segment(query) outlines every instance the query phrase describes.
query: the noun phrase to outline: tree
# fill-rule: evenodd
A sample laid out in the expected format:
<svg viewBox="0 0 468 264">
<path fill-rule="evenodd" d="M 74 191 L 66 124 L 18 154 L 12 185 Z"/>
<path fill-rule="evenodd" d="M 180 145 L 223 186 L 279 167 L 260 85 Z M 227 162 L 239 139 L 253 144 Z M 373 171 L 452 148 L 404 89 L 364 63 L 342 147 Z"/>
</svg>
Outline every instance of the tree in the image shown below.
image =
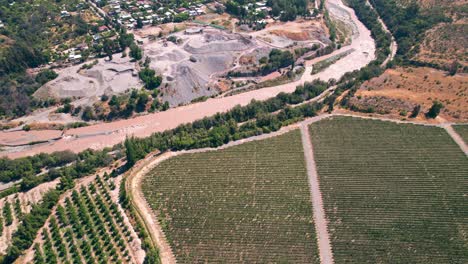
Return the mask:
<svg viewBox="0 0 468 264">
<path fill-rule="evenodd" d="M 161 76 L 156 76 L 155 73 L 156 75 L 155 71 L 147 67 L 146 67 L 138 73 L 141 80 L 145 83 L 145 88 L 149 90 L 152 90 L 160 86 L 162 80 Z"/>
<path fill-rule="evenodd" d="M 96 118 L 94 111 L 91 106 L 86 106 L 83 112 L 82 116 L 83 120 L 88 121 L 97 119 Z"/>
<path fill-rule="evenodd" d="M 414 118 L 417 117 L 421 109 L 421 105 L 417 104 L 419 105 L 417 105 L 414 107 L 410 116 L 410 118 Z"/>
<path fill-rule="evenodd" d="M 5 219 L 6 226 L 8 226 L 12 224 L 13 220 L 12 212 L 10 203 L 7 200 L 4 204 L 3 209 L 3 215 Z"/>
<path fill-rule="evenodd" d="M 442 108 L 444 107 L 442 103 L 438 101 L 434 101 L 432 106 L 426 114 L 426 117 L 429 118 L 436 118 L 439 114 Z"/>
<path fill-rule="evenodd" d="M 40 83 L 42 85 L 46 83 L 51 80 L 52 80 L 59 76 L 58 75 L 55 71 L 48 69 L 47 69 L 40 71 L 35 78 L 36 82 Z"/>
<path fill-rule="evenodd" d="M 138 61 L 139 60 L 142 58 L 142 50 L 134 43 L 130 45 L 130 57 L 131 57 Z"/>
<path fill-rule="evenodd" d="M 125 142 L 124 143 L 126 154 L 127 162 L 126 166 L 129 168 L 133 166 L 136 162 L 137 161 L 143 157 L 144 157 L 144 153 L 136 143 L 136 140 L 133 138 L 126 138 Z"/>
<path fill-rule="evenodd" d="M 61 190 L 65 190 L 72 189 L 75 185 L 74 181 L 73 180 L 70 175 L 65 175 L 60 178 L 60 185 L 59 185 Z"/>
<path fill-rule="evenodd" d="M 149 95 L 145 92 L 143 92 L 139 94 L 136 107 L 136 111 L 138 112 L 142 112 L 146 110 L 146 104 L 147 104 L 149 100 Z"/>
<path fill-rule="evenodd" d="M 459 66 L 458 60 L 457 62 L 456 60 L 454 61 L 450 64 L 449 70 L 449 74 L 452 76 L 453 76 L 457 73 Z"/>
<path fill-rule="evenodd" d="M 143 23 L 141 19 L 139 17 L 137 20 L 136 27 L 140 29 L 143 28 Z"/>
<path fill-rule="evenodd" d="M 103 47 L 104 51 L 109 58 L 109 60 L 112 60 L 113 48 L 114 44 L 112 40 L 109 39 L 105 39 L 103 45 Z"/>
</svg>

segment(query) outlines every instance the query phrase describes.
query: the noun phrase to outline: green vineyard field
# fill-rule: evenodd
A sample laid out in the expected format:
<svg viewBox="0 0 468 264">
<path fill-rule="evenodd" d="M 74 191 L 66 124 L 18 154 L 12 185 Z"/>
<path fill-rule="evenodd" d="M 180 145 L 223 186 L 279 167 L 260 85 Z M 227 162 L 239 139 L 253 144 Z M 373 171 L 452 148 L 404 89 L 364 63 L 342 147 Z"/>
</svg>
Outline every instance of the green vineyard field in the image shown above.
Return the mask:
<svg viewBox="0 0 468 264">
<path fill-rule="evenodd" d="M 325 209 L 329 223 L 329 230 L 336 263 L 438 263 L 468 263 L 468 209 L 468 159 L 450 137 L 443 128 L 404 124 L 345 117 L 337 117 L 330 120 L 325 120 L 312 124 L 310 128 Z"/>
<path fill-rule="evenodd" d="M 311 201 L 299 131 L 294 131 L 277 137 L 235 146 L 220 150 L 194 154 L 184 154 L 163 162 L 146 175 L 142 185 L 143 193 L 158 216 L 163 229 L 179 263 L 319 263 L 318 253 L 312 215 Z"/>
</svg>

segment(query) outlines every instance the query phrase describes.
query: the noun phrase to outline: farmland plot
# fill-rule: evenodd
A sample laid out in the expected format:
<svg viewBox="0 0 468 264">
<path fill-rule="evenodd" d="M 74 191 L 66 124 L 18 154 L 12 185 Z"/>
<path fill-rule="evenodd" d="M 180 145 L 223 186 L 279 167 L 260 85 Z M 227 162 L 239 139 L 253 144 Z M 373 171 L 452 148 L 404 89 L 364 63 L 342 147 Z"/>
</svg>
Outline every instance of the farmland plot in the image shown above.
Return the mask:
<svg viewBox="0 0 468 264">
<path fill-rule="evenodd" d="M 467 242 L 468 222 L 467 198 L 468 186 L 468 160 L 443 128 L 412 125 L 345 117 L 338 117 L 331 120 L 323 120 L 310 126 L 311 134 L 325 208 L 328 220 L 334 255 L 336 263 L 468 263 L 468 246 Z"/>
<path fill-rule="evenodd" d="M 297 130 L 274 138 L 247 143 L 221 150 L 192 154 L 184 154 L 163 162 L 145 176 L 142 186 L 144 194 L 159 220 L 176 257 L 178 263 L 319 263 L 312 214 L 311 201 L 299 131 Z"/>
</svg>

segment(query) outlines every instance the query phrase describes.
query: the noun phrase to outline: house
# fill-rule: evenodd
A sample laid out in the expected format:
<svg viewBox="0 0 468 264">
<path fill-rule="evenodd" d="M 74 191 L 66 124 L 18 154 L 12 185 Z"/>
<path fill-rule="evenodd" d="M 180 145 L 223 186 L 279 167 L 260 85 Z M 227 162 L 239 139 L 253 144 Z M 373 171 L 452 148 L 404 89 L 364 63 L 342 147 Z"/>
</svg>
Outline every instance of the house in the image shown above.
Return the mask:
<svg viewBox="0 0 468 264">
<path fill-rule="evenodd" d="M 108 27 L 104 25 L 99 27 L 98 26 L 98 31 L 101 32 L 107 31 L 108 29 Z"/>
<path fill-rule="evenodd" d="M 69 17 L 70 15 L 68 11 L 64 10 L 60 12 L 61 17 Z"/>
<path fill-rule="evenodd" d="M 78 62 L 80 62 L 82 58 L 82 55 L 80 54 L 70 54 L 69 56 L 69 60 L 75 63 Z"/>
<path fill-rule="evenodd" d="M 126 13 L 122 13 L 120 16 L 121 19 L 123 20 L 127 20 L 132 18 L 132 16 L 130 14 Z"/>
</svg>

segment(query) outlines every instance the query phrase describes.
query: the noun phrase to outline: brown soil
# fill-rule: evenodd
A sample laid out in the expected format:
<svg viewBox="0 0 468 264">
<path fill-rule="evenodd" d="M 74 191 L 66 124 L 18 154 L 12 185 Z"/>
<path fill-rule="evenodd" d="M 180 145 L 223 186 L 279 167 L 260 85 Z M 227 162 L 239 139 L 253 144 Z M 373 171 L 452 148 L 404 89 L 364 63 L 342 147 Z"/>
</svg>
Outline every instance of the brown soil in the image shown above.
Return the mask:
<svg viewBox="0 0 468 264">
<path fill-rule="evenodd" d="M 268 31 L 274 35 L 284 37 L 294 41 L 307 41 L 312 39 L 316 39 L 323 34 L 323 30 L 327 26 L 322 25 L 320 21 L 304 20 L 298 20 L 298 21 L 282 23 L 283 22 L 272 23 L 268 24 L 266 29 L 272 29 Z"/>
<path fill-rule="evenodd" d="M 409 103 L 409 107 L 418 104 L 422 106 L 422 112 L 428 111 L 435 99 L 443 103 L 445 106 L 440 116 L 448 120 L 466 122 L 468 119 L 468 75 L 464 74 L 458 74 L 454 76 L 447 76 L 447 73 L 429 68 L 398 68 L 387 70 L 384 74 L 365 83 L 361 87 L 356 93 L 355 97 L 362 102 L 372 102 L 371 98 L 380 105 L 375 104 L 376 107 L 385 107 L 390 108 L 392 114 L 398 114 L 402 110 L 409 110 L 401 107 L 401 101 Z"/>
</svg>

